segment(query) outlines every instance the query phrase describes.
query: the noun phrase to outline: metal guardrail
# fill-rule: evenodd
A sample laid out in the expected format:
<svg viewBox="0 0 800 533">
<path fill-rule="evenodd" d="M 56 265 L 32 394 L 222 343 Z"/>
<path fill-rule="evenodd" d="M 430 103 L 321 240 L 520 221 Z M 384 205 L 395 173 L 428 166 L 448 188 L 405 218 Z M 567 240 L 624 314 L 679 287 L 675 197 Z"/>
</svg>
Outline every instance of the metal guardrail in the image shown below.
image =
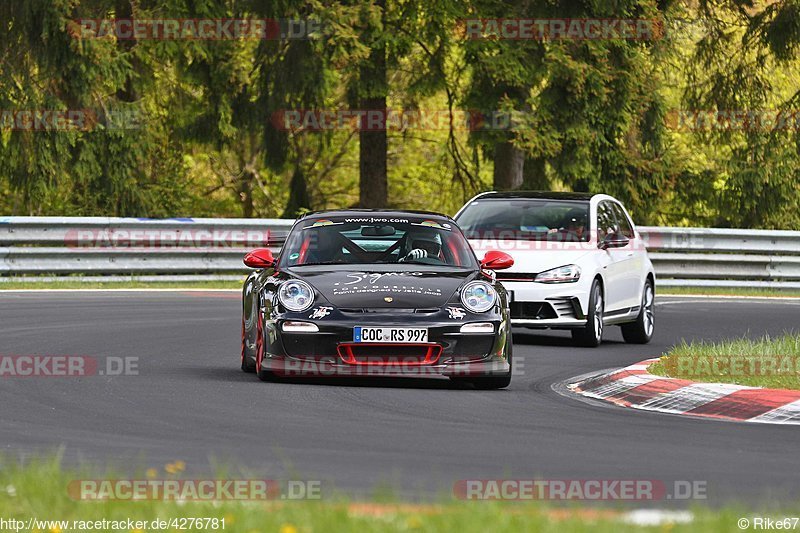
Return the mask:
<svg viewBox="0 0 800 533">
<path fill-rule="evenodd" d="M 268 247 L 278 252 L 294 220 L 274 219 L 148 219 L 93 217 L 0 217 L 0 281 L 25 280 L 41 279 L 30 275 L 48 275 L 47 280 L 72 280 L 77 278 L 51 275 L 67 274 L 94 275 L 96 280 L 113 281 L 162 279 L 172 281 L 228 279 L 239 279 L 246 269 L 242 263 L 243 256 L 248 250 L 258 247 Z M 153 274 L 172 275 L 171 278 L 154 278 Z"/>
<path fill-rule="evenodd" d="M 800 231 L 659 227 L 639 227 L 658 277 L 658 286 L 712 287 L 734 287 L 800 289 Z"/>
<path fill-rule="evenodd" d="M 266 246 L 278 252 L 294 220 L 278 219 L 148 219 L 93 217 L 0 217 L 0 281 L 38 280 L 169 281 L 240 279 L 247 270 L 242 264 L 243 253 L 253 248 Z M 779 231 L 701 228 L 639 227 L 654 265 L 661 286 L 800 288 L 800 231 Z"/>
</svg>

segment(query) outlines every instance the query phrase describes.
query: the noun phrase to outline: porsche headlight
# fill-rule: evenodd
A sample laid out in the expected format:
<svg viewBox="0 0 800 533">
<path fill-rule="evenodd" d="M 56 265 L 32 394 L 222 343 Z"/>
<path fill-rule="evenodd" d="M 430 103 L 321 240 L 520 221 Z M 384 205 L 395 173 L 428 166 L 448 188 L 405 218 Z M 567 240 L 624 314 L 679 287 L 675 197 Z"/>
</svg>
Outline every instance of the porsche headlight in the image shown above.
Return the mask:
<svg viewBox="0 0 800 533">
<path fill-rule="evenodd" d="M 572 264 L 541 272 L 537 275 L 534 281 L 542 283 L 568 283 L 577 282 L 579 279 L 581 274 L 581 270 L 579 266 Z"/>
<path fill-rule="evenodd" d="M 472 281 L 465 286 L 461 294 L 461 300 L 464 306 L 473 313 L 482 313 L 487 311 L 493 307 L 497 299 L 497 295 L 495 290 L 489 283 L 482 281 Z"/>
<path fill-rule="evenodd" d="M 307 310 L 313 305 L 314 299 L 314 289 L 307 283 L 300 280 L 290 280 L 281 285 L 278 292 L 278 299 L 283 306 L 290 311 L 297 312 L 301 312 Z"/>
</svg>

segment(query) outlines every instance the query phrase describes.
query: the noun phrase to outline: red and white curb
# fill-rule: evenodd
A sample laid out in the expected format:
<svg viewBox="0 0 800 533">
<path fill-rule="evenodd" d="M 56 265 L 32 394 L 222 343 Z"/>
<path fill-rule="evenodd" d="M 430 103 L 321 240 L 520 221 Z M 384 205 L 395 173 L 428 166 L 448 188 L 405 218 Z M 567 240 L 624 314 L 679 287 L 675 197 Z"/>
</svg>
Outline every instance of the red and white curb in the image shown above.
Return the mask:
<svg viewBox="0 0 800 533">
<path fill-rule="evenodd" d="M 583 396 L 608 402 L 621 406 L 649 411 L 739 421 L 800 425 L 800 391 L 772 389 L 717 383 L 703 383 L 654 375 L 647 372 L 647 368 L 659 360 L 655 358 L 643 361 L 627 367 L 581 380 L 567 385 L 569 390 Z"/>
</svg>

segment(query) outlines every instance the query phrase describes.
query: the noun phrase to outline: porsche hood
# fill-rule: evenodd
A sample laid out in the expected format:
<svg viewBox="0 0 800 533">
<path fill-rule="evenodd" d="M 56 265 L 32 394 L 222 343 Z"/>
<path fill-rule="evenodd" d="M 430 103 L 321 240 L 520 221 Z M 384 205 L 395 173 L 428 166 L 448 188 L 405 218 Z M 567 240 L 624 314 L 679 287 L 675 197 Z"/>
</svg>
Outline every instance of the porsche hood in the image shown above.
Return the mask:
<svg viewBox="0 0 800 533">
<path fill-rule="evenodd" d="M 407 271 L 388 271 L 366 270 L 362 271 L 342 270 L 312 270 L 300 268 L 286 269 L 292 276 L 304 280 L 314 287 L 331 304 L 340 308 L 439 308 L 446 304 L 461 285 L 479 275 L 478 271 L 453 269 L 443 270 L 411 269 Z"/>
</svg>

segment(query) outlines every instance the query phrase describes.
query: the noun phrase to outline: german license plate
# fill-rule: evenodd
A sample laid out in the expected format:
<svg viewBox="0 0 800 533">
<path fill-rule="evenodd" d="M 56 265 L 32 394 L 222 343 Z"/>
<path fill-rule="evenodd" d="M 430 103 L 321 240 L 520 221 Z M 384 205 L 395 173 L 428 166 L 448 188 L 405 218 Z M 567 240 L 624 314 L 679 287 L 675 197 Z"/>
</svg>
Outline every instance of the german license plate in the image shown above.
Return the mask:
<svg viewBox="0 0 800 533">
<path fill-rule="evenodd" d="M 378 327 L 354 327 L 353 341 L 356 343 L 368 342 L 379 343 L 423 343 L 427 342 L 428 336 L 428 332 L 427 328 Z"/>
</svg>

